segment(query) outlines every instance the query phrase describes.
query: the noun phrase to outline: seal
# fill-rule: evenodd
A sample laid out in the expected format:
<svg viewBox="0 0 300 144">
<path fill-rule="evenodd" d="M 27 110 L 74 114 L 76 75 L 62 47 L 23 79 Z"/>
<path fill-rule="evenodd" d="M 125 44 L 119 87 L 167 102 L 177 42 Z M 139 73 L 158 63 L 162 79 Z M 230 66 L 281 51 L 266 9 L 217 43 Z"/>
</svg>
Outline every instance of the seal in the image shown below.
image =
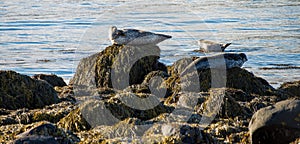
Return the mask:
<svg viewBox="0 0 300 144">
<path fill-rule="evenodd" d="M 199 71 L 206 69 L 212 69 L 212 68 L 216 69 L 220 69 L 224 68 L 228 69 L 236 67 L 242 67 L 243 64 L 248 60 L 246 55 L 243 53 L 221 53 L 223 54 L 219 54 L 210 56 L 201 57 L 195 60 L 185 68 L 181 74 L 182 75 L 188 73 L 192 71 L 196 68 Z"/>
<path fill-rule="evenodd" d="M 172 38 L 172 36 L 161 34 L 153 33 L 151 32 L 134 29 L 122 29 L 124 30 L 117 29 L 117 27 L 116 26 L 112 26 L 109 30 L 109 39 L 111 40 L 112 44 L 123 45 L 130 45 L 134 46 L 139 45 L 155 45 L 167 39 Z"/>
<path fill-rule="evenodd" d="M 219 43 L 215 42 L 202 39 L 198 41 L 199 46 L 200 44 L 200 50 L 198 51 L 207 53 L 210 52 L 224 52 L 225 48 L 226 48 L 230 45 L 232 44 L 230 43 L 225 43 L 227 44 Z"/>
</svg>

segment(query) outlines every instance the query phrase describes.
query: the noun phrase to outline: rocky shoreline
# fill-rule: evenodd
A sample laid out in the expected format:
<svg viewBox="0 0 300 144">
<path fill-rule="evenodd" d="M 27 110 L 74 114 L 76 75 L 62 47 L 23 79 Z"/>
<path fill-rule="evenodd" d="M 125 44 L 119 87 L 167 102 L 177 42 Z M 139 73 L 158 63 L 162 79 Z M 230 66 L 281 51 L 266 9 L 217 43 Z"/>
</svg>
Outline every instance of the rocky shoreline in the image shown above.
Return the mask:
<svg viewBox="0 0 300 144">
<path fill-rule="evenodd" d="M 11 71 L 0 71 L 0 143 L 7 143 L 131 143 L 296 143 L 300 143 L 300 81 L 288 82 L 275 89 L 265 80 L 242 68 L 237 67 L 228 69 L 215 70 L 211 69 L 196 69 L 184 75 L 181 71 L 196 58 L 178 60 L 171 66 L 166 66 L 158 61 L 160 49 L 156 46 L 131 47 L 112 45 L 102 51 L 81 60 L 74 76 L 68 85 L 58 76 L 41 74 L 30 77 Z"/>
</svg>

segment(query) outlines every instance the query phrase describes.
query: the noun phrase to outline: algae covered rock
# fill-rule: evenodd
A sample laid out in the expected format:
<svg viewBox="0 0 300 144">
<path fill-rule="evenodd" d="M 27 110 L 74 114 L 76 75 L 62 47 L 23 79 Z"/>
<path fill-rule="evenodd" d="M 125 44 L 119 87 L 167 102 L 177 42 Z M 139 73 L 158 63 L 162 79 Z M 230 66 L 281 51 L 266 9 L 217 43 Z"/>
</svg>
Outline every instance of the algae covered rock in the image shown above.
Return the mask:
<svg viewBox="0 0 300 144">
<path fill-rule="evenodd" d="M 57 124 L 58 126 L 67 130 L 72 130 L 70 131 L 77 132 L 87 130 L 88 130 L 92 127 L 90 125 L 85 119 L 82 115 L 82 114 L 79 108 L 76 109 L 72 111 L 66 116 L 60 120 Z"/>
<path fill-rule="evenodd" d="M 288 94 L 288 95 L 293 97 L 296 96 L 300 97 L 300 81 L 296 81 L 292 82 L 287 82 L 282 84 L 279 88 L 279 90 L 281 90 Z"/>
<path fill-rule="evenodd" d="M 15 144 L 28 143 L 39 143 L 37 142 L 46 143 L 52 142 L 55 143 L 72 143 L 79 142 L 79 139 L 75 135 L 67 133 L 63 130 L 56 127 L 54 124 L 45 122 L 39 122 L 41 123 L 37 123 L 31 126 L 31 128 L 26 128 L 24 129 L 29 129 L 24 132 L 16 136 L 17 138 L 14 142 Z"/>
<path fill-rule="evenodd" d="M 15 144 L 33 143 L 39 144 L 37 143 L 50 144 L 59 144 L 59 140 L 58 142 L 54 137 L 50 136 L 38 136 L 35 135 L 31 136 L 27 136 L 20 138 L 13 142 Z"/>
<path fill-rule="evenodd" d="M 46 82 L 38 80 L 33 79 L 28 76 L 17 73 L 13 71 L 0 71 L 0 107 L 3 108 L 10 109 L 27 108 L 31 109 L 45 107 L 43 106 L 53 104 L 59 102 L 59 99 L 56 92 L 51 85 L 50 85 Z"/>
<path fill-rule="evenodd" d="M 179 123 L 170 123 L 166 124 L 155 124 L 150 128 L 146 131 L 142 139 L 143 143 L 205 143 L 205 139 L 203 138 L 202 133 L 199 127 L 199 125 L 195 125 Z"/>
<path fill-rule="evenodd" d="M 29 124 L 35 122 L 42 121 L 46 121 L 54 123 L 58 122 L 58 121 L 69 113 L 73 108 L 74 107 L 72 103 L 70 102 L 59 102 L 61 103 L 54 104 L 47 106 L 46 106 L 42 109 L 34 109 L 30 110 L 25 108 L 12 111 L 11 109 L 11 112 L 6 114 L 7 115 L 0 115 L 0 125 L 19 124 Z"/>
<path fill-rule="evenodd" d="M 45 80 L 46 81 L 54 87 L 57 86 L 61 87 L 66 86 L 67 86 L 67 85 L 62 78 L 57 76 L 53 74 L 50 75 L 46 74 L 37 74 L 31 77 L 34 79 L 43 80 Z"/>
<path fill-rule="evenodd" d="M 165 66 L 158 61 L 160 53 L 160 49 L 156 46 L 141 46 L 137 47 L 133 46 L 123 46 L 113 45 L 106 48 L 102 52 L 98 53 L 86 58 L 82 59 L 78 66 L 78 67 L 74 76 L 70 83 L 74 85 L 81 86 L 81 85 L 90 88 L 101 88 L 105 87 L 112 88 L 120 90 L 125 88 L 133 84 L 139 84 L 143 82 L 144 78 L 149 72 L 162 69 L 166 70 Z"/>
<path fill-rule="evenodd" d="M 191 68 L 190 72 L 186 72 L 182 75 L 182 71 L 187 71 L 183 69 L 193 60 L 191 59 L 185 59 L 187 58 L 176 61 L 172 66 L 167 69 L 172 75 L 168 78 L 167 83 L 168 87 L 172 87 L 178 91 L 180 90 L 180 82 L 182 86 L 184 82 L 180 81 L 180 79 L 187 77 L 186 79 L 193 81 L 195 74 L 191 74 L 197 72 L 197 76 L 198 78 L 200 91 L 207 91 L 211 88 L 220 88 L 224 87 L 231 88 L 240 89 L 247 93 L 252 94 L 252 93 L 260 95 L 277 95 L 276 90 L 265 80 L 259 77 L 257 77 L 252 73 L 242 68 L 236 67 L 228 69 L 196 69 L 195 67 L 193 71 Z"/>
<path fill-rule="evenodd" d="M 300 137 L 300 100 L 294 99 L 287 100 L 281 101 L 274 105 L 263 108 L 258 111 L 253 115 L 249 125 L 249 131 L 251 136 L 251 140 L 253 144 L 262 143 L 287 143 L 295 141 L 296 139 Z"/>
</svg>

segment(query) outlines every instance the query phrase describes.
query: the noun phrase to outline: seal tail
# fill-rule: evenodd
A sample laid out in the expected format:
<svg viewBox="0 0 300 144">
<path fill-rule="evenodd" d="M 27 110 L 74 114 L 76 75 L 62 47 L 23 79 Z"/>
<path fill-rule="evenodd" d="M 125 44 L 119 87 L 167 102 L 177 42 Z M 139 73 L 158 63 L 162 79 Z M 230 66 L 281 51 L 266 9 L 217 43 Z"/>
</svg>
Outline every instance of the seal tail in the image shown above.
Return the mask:
<svg viewBox="0 0 300 144">
<path fill-rule="evenodd" d="M 221 48 L 223 52 L 230 44 L 231 46 L 231 43 L 230 43 L 225 43 L 227 44 L 223 44 Z"/>
<path fill-rule="evenodd" d="M 156 34 L 158 35 L 166 38 L 167 39 L 172 38 L 172 36 L 163 34 Z"/>
</svg>

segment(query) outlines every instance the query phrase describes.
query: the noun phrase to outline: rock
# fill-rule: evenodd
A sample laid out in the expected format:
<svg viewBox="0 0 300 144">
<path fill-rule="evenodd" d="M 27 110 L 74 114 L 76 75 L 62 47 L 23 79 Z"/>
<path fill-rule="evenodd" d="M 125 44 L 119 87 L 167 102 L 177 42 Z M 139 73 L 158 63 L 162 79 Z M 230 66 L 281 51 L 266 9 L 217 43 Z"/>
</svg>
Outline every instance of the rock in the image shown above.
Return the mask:
<svg viewBox="0 0 300 144">
<path fill-rule="evenodd" d="M 74 109 L 74 107 L 71 102 L 61 102 L 61 103 L 49 105 L 50 106 L 46 106 L 42 109 L 35 109 L 31 110 L 27 109 L 22 109 L 16 110 L 11 112 L 6 115 L 0 116 L 0 125 L 19 124 L 29 124 L 35 122 L 42 121 L 46 121 L 54 123 L 58 122 L 61 118 L 65 117 L 70 111 Z"/>
<path fill-rule="evenodd" d="M 114 125 L 108 126 L 110 125 L 101 125 L 94 128 L 88 131 L 78 133 L 79 137 L 81 138 L 84 143 L 134 143 L 138 144 L 139 143 L 143 143 L 139 140 L 144 133 L 146 129 L 147 130 L 151 124 L 149 123 L 144 122 L 136 118 L 129 118 L 118 122 Z"/>
<path fill-rule="evenodd" d="M 145 134 L 142 139 L 143 143 L 204 143 L 205 141 L 199 128 L 200 127 L 196 125 L 184 124 L 174 123 L 170 123 L 168 124 L 155 124 L 145 132 Z"/>
<path fill-rule="evenodd" d="M 274 105 L 276 102 L 281 101 L 281 98 L 277 96 L 258 96 L 256 95 L 250 102 L 244 103 L 247 108 L 249 108 L 249 109 L 251 112 L 253 114 L 260 109 L 268 106 Z"/>
<path fill-rule="evenodd" d="M 71 102 L 60 102 L 62 103 L 55 104 L 48 106 L 47 106 L 42 109 L 31 110 L 29 113 L 31 113 L 32 117 L 33 118 L 31 118 L 33 122 L 44 121 L 48 121 L 52 123 L 56 123 L 62 119 L 63 117 L 67 116 L 70 112 L 76 108 Z"/>
<path fill-rule="evenodd" d="M 40 144 L 38 143 L 42 144 L 40 143 L 45 144 L 59 144 L 59 140 L 58 142 L 54 137 L 50 136 L 38 136 L 34 135 L 32 136 L 27 136 L 20 138 L 13 142 L 15 144 L 29 144 L 27 143 L 34 144 Z"/>
<path fill-rule="evenodd" d="M 227 92 L 227 89 L 223 88 L 214 88 L 216 89 L 212 89 L 209 91 L 210 95 L 206 101 L 201 105 L 200 111 L 204 113 L 203 114 L 210 116 L 210 118 L 214 118 L 214 115 L 220 118 L 233 118 L 238 116 L 241 117 L 250 117 L 252 113 L 248 113 L 246 107 L 244 107 L 237 102 L 232 96 L 234 90 L 230 88 L 230 92 Z M 238 90 L 235 91 L 239 92 Z"/>
<path fill-rule="evenodd" d="M 243 68 L 236 67 L 234 68 L 230 68 L 225 71 L 218 69 L 211 69 L 197 70 L 198 74 L 196 74 L 199 79 L 199 91 L 207 91 L 211 88 L 220 88 L 224 87 L 231 88 L 240 89 L 247 93 L 251 94 L 266 95 L 277 95 L 277 91 L 265 80 L 259 77 L 257 77 Z M 171 89 L 173 93 L 174 92 L 180 91 L 180 85 L 183 86 L 185 82 L 179 80 L 183 78 L 187 79 L 187 82 L 195 81 L 195 74 L 193 74 L 196 70 L 190 72 L 186 72 L 186 75 L 181 75 L 183 70 L 182 69 L 187 66 L 187 65 L 190 60 L 183 59 L 176 62 L 170 67 L 168 69 L 171 75 L 166 82 L 167 87 Z"/>
<path fill-rule="evenodd" d="M 51 85 L 50 85 L 46 82 L 38 80 L 33 79 L 28 76 L 17 73 L 13 71 L 0 71 L 0 107 L 3 108 L 10 109 L 27 108 L 31 109 L 44 107 L 44 106 L 52 104 L 59 102 L 59 100 L 56 92 Z"/>
<path fill-rule="evenodd" d="M 38 124 L 36 125 L 32 128 L 28 130 L 17 136 L 17 137 L 21 137 L 34 135 L 38 135 L 49 136 L 55 134 L 57 129 L 56 126 L 50 123 L 41 123 L 43 124 Z"/>
<path fill-rule="evenodd" d="M 54 87 L 57 86 L 61 87 L 66 86 L 67 86 L 67 85 L 62 78 L 57 76 L 53 74 L 50 75 L 46 74 L 34 74 L 36 75 L 32 76 L 33 79 L 44 80 L 46 81 Z"/>
<path fill-rule="evenodd" d="M 73 92 L 75 96 L 89 95 L 93 95 L 94 92 L 96 88 L 95 76 L 96 78 L 95 69 L 96 65 L 97 57 L 101 56 L 101 53 L 97 53 L 85 58 L 81 59 L 78 65 L 75 73 L 72 79 L 70 80 L 69 85 L 72 85 Z"/>
<path fill-rule="evenodd" d="M 226 88 L 225 93 L 235 99 L 236 101 L 247 102 L 251 101 L 254 97 L 255 99 L 255 97 L 243 91 L 243 90 L 231 88 Z"/>
<path fill-rule="evenodd" d="M 57 86 L 53 88 L 59 93 L 59 97 L 61 101 L 69 101 L 73 103 L 76 103 L 76 100 L 74 96 L 73 86 L 69 85 L 68 86 L 60 87 Z"/>
<path fill-rule="evenodd" d="M 44 142 L 63 143 L 72 143 L 79 142 L 79 141 L 78 137 L 71 133 L 67 133 L 63 130 L 56 127 L 54 124 L 45 122 L 40 122 L 27 127 L 31 128 L 29 129 L 25 127 L 26 131 L 16 136 L 18 138 L 13 142 L 17 144 L 19 143 L 23 143 L 27 142 L 32 143 Z"/>
<path fill-rule="evenodd" d="M 294 99 L 287 100 L 281 101 L 274 105 L 263 108 L 258 111 L 253 115 L 249 125 L 249 130 L 251 137 L 251 141 L 253 144 L 262 143 L 287 143 L 295 141 L 296 139 L 300 137 L 300 100 Z"/>
<path fill-rule="evenodd" d="M 205 138 L 207 143 L 249 143 L 248 138 L 247 130 L 248 130 L 246 123 L 245 124 L 242 122 L 243 120 L 237 118 L 233 119 L 229 118 L 231 119 L 219 119 L 216 121 L 211 123 L 208 127 L 204 129 L 203 133 L 203 137 Z"/>
<path fill-rule="evenodd" d="M 162 64 L 158 62 L 159 57 L 160 53 L 160 49 L 156 46 L 142 46 L 138 47 L 132 46 L 121 46 L 113 45 L 108 47 L 103 51 L 99 53 L 93 55 L 87 58 L 82 59 L 78 66 L 78 67 L 74 76 L 70 83 L 78 86 L 83 85 L 87 87 L 98 88 L 106 87 L 110 88 L 114 88 L 120 90 L 125 88 L 133 84 L 139 84 L 143 82 L 144 78 L 149 72 L 162 69 L 166 71 L 166 67 Z"/>
<path fill-rule="evenodd" d="M 279 88 L 279 90 L 281 90 L 286 93 L 290 96 L 293 97 L 298 96 L 296 97 L 300 97 L 300 79 L 299 81 L 289 82 L 283 83 Z"/>
<path fill-rule="evenodd" d="M 83 117 L 79 108 L 77 108 L 71 112 L 66 116 L 60 120 L 57 124 L 58 126 L 67 130 L 73 131 L 74 132 L 78 132 L 91 129 L 91 125 L 86 121 L 84 117 Z"/>
<path fill-rule="evenodd" d="M 159 99 L 159 98 L 153 95 L 149 94 L 142 93 L 138 94 L 130 93 L 120 93 L 113 97 L 108 100 L 105 104 L 106 106 L 115 117 L 121 120 L 128 118 L 134 117 L 138 118 L 142 120 L 148 120 L 153 118 L 163 113 L 170 112 L 172 109 L 172 107 L 165 106 L 162 101 L 161 103 Z"/>
</svg>

